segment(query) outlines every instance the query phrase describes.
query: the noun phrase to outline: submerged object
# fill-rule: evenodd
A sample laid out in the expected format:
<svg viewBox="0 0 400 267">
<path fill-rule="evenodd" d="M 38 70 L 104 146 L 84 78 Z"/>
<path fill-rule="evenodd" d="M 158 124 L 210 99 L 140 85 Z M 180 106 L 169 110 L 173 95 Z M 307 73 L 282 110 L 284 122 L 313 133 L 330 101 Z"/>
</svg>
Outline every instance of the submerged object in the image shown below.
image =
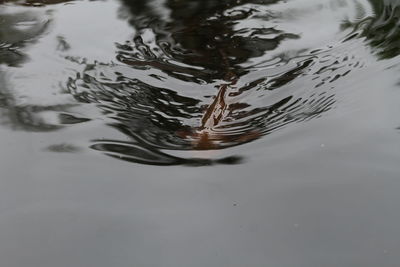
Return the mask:
<svg viewBox="0 0 400 267">
<path fill-rule="evenodd" d="M 211 104 L 209 104 L 204 113 L 201 120 L 201 125 L 197 128 L 188 132 L 179 132 L 180 137 L 189 138 L 193 149 L 198 150 L 208 150 L 220 148 L 220 143 L 227 143 L 231 142 L 238 143 L 244 143 L 258 138 L 262 135 L 255 131 L 244 133 L 238 136 L 236 135 L 233 136 L 218 130 L 224 120 L 231 111 L 231 107 L 233 103 L 229 100 L 229 94 L 233 89 L 238 80 L 239 79 L 235 73 L 230 70 L 229 63 L 223 50 L 220 49 L 219 52 L 224 60 L 224 64 L 228 70 L 226 73 L 224 80 L 225 82 L 219 85 L 218 91 Z"/>
</svg>

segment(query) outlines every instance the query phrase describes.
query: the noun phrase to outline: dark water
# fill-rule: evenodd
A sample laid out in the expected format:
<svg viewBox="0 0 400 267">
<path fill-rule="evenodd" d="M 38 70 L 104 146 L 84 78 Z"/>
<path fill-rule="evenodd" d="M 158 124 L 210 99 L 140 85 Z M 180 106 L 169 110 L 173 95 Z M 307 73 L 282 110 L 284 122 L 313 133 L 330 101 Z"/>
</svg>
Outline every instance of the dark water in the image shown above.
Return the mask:
<svg viewBox="0 0 400 267">
<path fill-rule="evenodd" d="M 0 266 L 15 267 L 123 267 L 127 266 L 216 267 L 331 267 L 398 267 L 400 260 L 400 116 L 400 2 L 387 0 L 142 0 L 74 1 L 48 0 L 0 1 L 0 168 Z"/>
</svg>

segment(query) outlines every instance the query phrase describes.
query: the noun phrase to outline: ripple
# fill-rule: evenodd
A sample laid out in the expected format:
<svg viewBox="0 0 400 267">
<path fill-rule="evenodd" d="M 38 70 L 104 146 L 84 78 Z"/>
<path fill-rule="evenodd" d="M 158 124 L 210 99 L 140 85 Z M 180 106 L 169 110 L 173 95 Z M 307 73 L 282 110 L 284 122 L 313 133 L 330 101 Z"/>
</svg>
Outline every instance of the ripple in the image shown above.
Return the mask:
<svg viewBox="0 0 400 267">
<path fill-rule="evenodd" d="M 86 64 L 85 70 L 68 79 L 68 91 L 79 101 L 85 103 L 97 103 L 113 121 L 110 125 L 131 138 L 132 142 L 104 141 L 98 142 L 91 147 L 114 157 L 136 162 L 166 165 L 179 163 L 179 159 L 160 150 L 215 150 L 241 145 L 294 124 L 317 118 L 335 107 L 335 83 L 353 71 L 363 68 L 365 64 L 354 50 L 360 41 L 348 39 L 346 33 L 339 37 L 348 41 L 331 39 L 326 45 L 281 52 L 279 47 L 291 42 L 307 42 L 307 34 L 299 34 L 297 30 L 279 29 L 278 21 L 296 22 L 296 15 L 301 17 L 311 12 L 299 6 L 294 7 L 289 4 L 287 10 L 279 4 L 275 5 L 246 1 L 238 4 L 231 2 L 226 5 L 212 4 L 197 17 L 186 15 L 186 4 L 174 3 L 169 20 L 161 21 L 152 15 L 150 20 L 143 15 L 152 11 L 150 7 L 141 11 L 135 10 L 137 6 L 126 3 L 134 16 L 143 11 L 142 16 L 128 20 L 137 31 L 132 40 L 116 44 L 116 63 L 100 63 Z M 291 12 L 291 17 L 285 17 Z"/>
<path fill-rule="evenodd" d="M 173 155 L 177 151 L 218 150 L 244 145 L 300 123 L 304 124 L 311 120 L 321 118 L 339 107 L 342 100 L 336 95 L 347 88 L 348 81 L 368 67 L 370 62 L 358 51 L 371 49 L 380 59 L 392 58 L 398 55 L 398 5 L 390 1 L 347 1 L 325 0 L 317 2 L 306 0 L 284 2 L 280 1 L 245 0 L 239 1 L 166 1 L 163 5 L 155 1 L 121 1 L 118 17 L 130 25 L 131 33 L 126 39 L 113 40 L 113 59 L 108 61 L 101 57 L 77 53 L 67 34 L 57 33 L 55 40 L 58 59 L 69 67 L 61 82 L 64 94 L 70 95 L 81 105 L 95 104 L 102 113 L 96 118 L 65 109 L 56 110 L 57 119 L 47 119 L 38 112 L 28 113 L 30 121 L 49 126 L 52 130 L 86 124 L 95 119 L 101 119 L 105 124 L 123 135 L 123 139 L 114 138 L 94 139 L 89 147 L 116 158 L 138 163 L 156 165 L 204 165 L 241 163 L 242 159 L 237 156 L 201 159 Z M 0 57 L 7 64 L 22 64 L 25 59 L 23 49 L 39 38 L 47 29 L 47 22 L 36 19 L 30 22 L 16 19 L 13 28 L 20 32 L 30 31 L 33 35 L 14 42 L 0 40 Z M 46 5 L 45 1 L 25 2 L 30 5 Z M 315 21 L 320 22 L 320 28 L 316 27 Z M 53 109 L 51 104 L 43 109 Z"/>
</svg>

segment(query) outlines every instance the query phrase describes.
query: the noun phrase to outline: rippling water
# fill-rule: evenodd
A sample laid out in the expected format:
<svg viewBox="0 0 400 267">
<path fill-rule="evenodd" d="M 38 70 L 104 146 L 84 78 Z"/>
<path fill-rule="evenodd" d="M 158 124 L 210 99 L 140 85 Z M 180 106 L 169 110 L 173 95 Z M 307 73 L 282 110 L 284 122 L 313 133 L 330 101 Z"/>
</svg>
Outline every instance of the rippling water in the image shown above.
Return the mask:
<svg viewBox="0 0 400 267">
<path fill-rule="evenodd" d="M 384 69 L 376 60 L 380 58 L 390 58 L 397 55 L 396 6 L 362 1 L 326 1 L 317 2 L 311 1 L 199 1 L 67 2 L 52 6 L 43 2 L 4 3 L 1 48 L 4 80 L 7 124 L 15 128 L 38 131 L 56 131 L 66 127 L 88 128 L 95 123 L 100 128 L 88 134 L 84 146 L 114 157 L 134 162 L 157 165 L 231 163 L 241 163 L 241 155 L 227 155 L 215 161 L 210 158 L 218 158 L 218 153 L 200 153 L 201 160 L 191 153 L 177 156 L 175 151 L 217 150 L 245 144 L 290 127 L 336 113 L 343 101 L 338 97 L 349 84 L 363 74 Z M 70 152 L 83 145 L 67 141 L 62 144 L 51 144 L 49 150 Z M 121 133 L 122 137 L 98 133 L 108 127 Z M 94 16 L 90 18 L 86 14 L 88 8 L 93 9 Z"/>
<path fill-rule="evenodd" d="M 255 252 L 250 245 L 215 249 L 209 261 L 195 253 L 196 245 L 181 261 L 169 259 L 189 234 L 189 228 L 182 230 L 186 235 L 162 235 L 175 241 L 170 251 L 156 245 L 157 259 L 166 260 L 165 265 L 138 256 L 138 266 L 396 266 L 395 251 L 400 248 L 398 232 L 394 226 L 400 219 L 394 203 L 400 200 L 393 188 L 400 189 L 396 178 L 400 177 L 399 115 L 400 4 L 393 0 L 191 0 L 81 1 L 41 0 L 11 1 L 0 0 L 0 118 L 2 173 L 6 186 L 18 187 L 17 194 L 47 194 L 43 186 L 62 195 L 62 185 L 70 186 L 79 177 L 95 188 L 98 181 L 114 181 L 115 192 L 109 195 L 112 204 L 124 186 L 134 186 L 121 178 L 135 176 L 148 195 L 159 194 L 171 201 L 160 187 L 154 191 L 140 178 L 167 179 L 159 184 L 167 187 L 170 193 L 184 191 L 181 201 L 187 202 L 196 214 L 207 214 L 206 210 L 215 204 L 211 199 L 207 205 L 202 198 L 213 192 L 234 198 L 235 192 L 258 208 L 252 216 L 246 211 L 237 219 L 256 218 L 250 224 L 242 223 L 255 241 Z M 288 245 L 289 233 L 259 240 L 252 234 L 261 232 L 262 205 L 267 199 L 287 204 L 267 205 L 271 213 L 286 221 L 295 218 L 301 203 L 311 206 L 310 216 L 327 224 L 320 225 L 305 215 L 300 220 L 317 226 L 304 232 Z M 88 249 L 88 257 L 76 257 L 73 266 L 126 266 L 127 253 L 119 262 L 114 254 L 109 256 L 116 261 L 91 261 L 100 248 Z M 50 257 L 48 265 L 34 256 L 43 254 L 37 250 L 25 259 L 33 259 L 35 266 L 72 266 L 69 262 L 53 265 L 68 254 Z M 375 237 L 372 233 L 376 228 L 375 216 L 393 217 Z M 16 246 L 33 231 L 21 226 L 27 232 L 15 238 L 3 233 Z M 48 209 L 27 208 L 27 212 L 48 215 L 62 204 Z M 289 230 L 272 220 L 267 232 L 277 229 L 279 234 Z M 25 260 L 10 256 L 9 266 L 27 266 Z M 185 195 L 190 191 L 202 199 L 200 208 Z M 77 197 L 82 202 L 88 195 L 101 202 L 104 196 L 83 193 Z M 140 251 L 146 248 L 124 240 L 122 248 L 136 247 Z M 231 239 L 225 231 L 222 238 L 215 241 L 222 246 Z M 364 231 L 356 228 L 365 216 L 369 220 Z M 18 186 L 26 182 L 36 188 L 32 193 Z M 74 214 L 81 209 L 67 201 L 67 209 Z M 339 219 L 342 215 L 351 217 L 350 228 Z M 369 203 L 382 211 L 375 213 L 361 203 Z M 138 216 L 145 221 L 160 218 L 156 215 Z M 196 183 L 191 185 L 181 178 L 196 177 Z M 307 186 L 312 180 L 319 190 L 313 191 Z M 201 193 L 191 190 L 194 184 L 199 184 Z M 200 167 L 218 165 L 211 168 L 187 168 L 179 165 Z M 338 230 L 330 227 L 333 221 L 339 221 Z M 224 184 L 233 181 L 234 185 L 224 191 Z M 353 245 L 354 240 L 364 240 L 367 244 Z M 350 188 L 361 181 L 367 182 L 356 189 Z M 282 250 L 269 247 L 277 243 L 282 245 Z M 288 197 L 283 200 L 273 192 L 279 192 Z M 0 222 L 0 229 L 7 229 L 7 222 Z M 340 245 L 347 236 L 353 241 Z M 98 204 L 88 204 L 87 209 L 92 210 Z M 240 240 L 243 236 L 235 234 L 232 240 Z M 172 169 L 154 167 L 178 165 Z M 239 251 L 238 256 L 230 255 L 229 251 Z M 138 201 L 148 199 L 139 193 Z M 272 264 L 264 265 L 267 255 Z M 375 197 L 376 202 L 368 198 L 368 193 Z M 16 251 L 4 245 L 5 251 Z M 152 225 L 156 229 L 172 229 Z M 292 255 L 285 258 L 285 249 Z M 208 188 L 214 183 L 219 189 Z M 358 211 L 363 216 L 353 218 Z M 335 199 L 342 203 L 335 207 Z M 81 188 L 80 181 L 73 185 Z M 225 199 L 216 197 L 217 203 Z M 220 224 L 208 222 L 218 228 Z"/>
</svg>

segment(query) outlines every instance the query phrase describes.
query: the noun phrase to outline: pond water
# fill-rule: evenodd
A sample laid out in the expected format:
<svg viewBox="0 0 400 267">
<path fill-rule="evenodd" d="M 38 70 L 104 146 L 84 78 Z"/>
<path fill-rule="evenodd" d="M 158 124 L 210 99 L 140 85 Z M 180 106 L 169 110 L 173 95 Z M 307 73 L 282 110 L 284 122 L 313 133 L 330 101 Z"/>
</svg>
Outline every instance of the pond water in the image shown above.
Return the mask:
<svg viewBox="0 0 400 267">
<path fill-rule="evenodd" d="M 127 0 L 84 1 L 38 0 L 12 1 L 0 0 L 0 206 L 0 260 L 3 267 L 124 267 L 128 266 L 183 267 L 322 267 L 396 267 L 400 261 L 400 116 L 400 3 L 394 0 Z"/>
</svg>

